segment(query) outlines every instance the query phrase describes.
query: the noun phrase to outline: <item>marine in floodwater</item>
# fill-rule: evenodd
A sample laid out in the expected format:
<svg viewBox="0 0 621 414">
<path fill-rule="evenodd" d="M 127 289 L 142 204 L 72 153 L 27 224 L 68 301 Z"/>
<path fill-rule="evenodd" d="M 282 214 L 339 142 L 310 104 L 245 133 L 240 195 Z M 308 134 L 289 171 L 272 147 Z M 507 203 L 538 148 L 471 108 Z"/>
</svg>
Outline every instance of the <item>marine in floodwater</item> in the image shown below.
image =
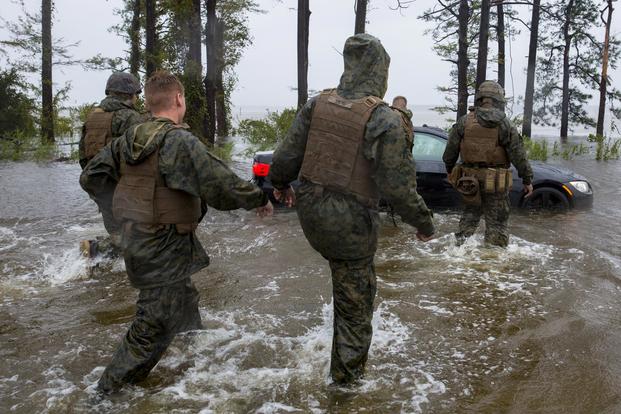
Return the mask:
<svg viewBox="0 0 621 414">
<path fill-rule="evenodd" d="M 504 111 L 506 102 L 503 88 L 495 81 L 485 81 L 479 87 L 475 96 L 475 105 L 468 114 L 461 117 L 451 130 L 443 158 L 451 184 L 462 194 L 465 206 L 456 235 L 458 245 L 462 244 L 466 239 L 474 234 L 483 215 L 485 222 L 485 243 L 506 248 L 509 239 L 508 224 L 510 209 L 508 194 L 513 182 L 511 169 L 511 163 L 515 166 L 523 183 L 526 197 L 531 196 L 533 189 L 532 182 L 533 174 L 520 135 L 507 117 Z M 461 154 L 462 163 L 455 165 Z"/>
<path fill-rule="evenodd" d="M 333 382 L 340 384 L 354 383 L 363 374 L 372 337 L 373 304 L 376 293 L 376 277 L 374 263 L 379 227 L 378 202 L 381 197 L 390 203 L 405 222 L 418 229 L 419 240 L 429 240 L 435 231 L 430 211 L 416 191 L 416 173 L 401 116 L 381 100 L 386 91 L 390 58 L 378 39 L 368 34 L 359 34 L 347 39 L 343 52 L 345 68 L 338 88 L 326 90 L 306 103 L 299 112 L 285 139 L 275 151 L 269 177 L 275 189 L 275 197 L 289 202 L 295 197 L 289 183 L 300 177 L 301 186 L 295 192 L 297 211 L 304 234 L 313 248 L 328 260 L 332 274 L 334 313 L 334 331 L 330 371 Z"/>
<path fill-rule="evenodd" d="M 177 333 L 202 328 L 198 306 L 199 296 L 190 276 L 209 264 L 209 259 L 194 231 L 210 205 L 218 210 L 255 209 L 259 215 L 271 215 L 274 209 L 261 188 L 238 177 L 221 161 L 210 153 L 205 145 L 188 130 L 188 126 L 182 123 L 186 109 L 183 86 L 175 76 L 163 71 L 155 73 L 145 84 L 146 105 L 152 111 L 152 118 L 141 124 L 131 127 L 123 136 L 104 148 L 87 165 L 80 178 L 81 186 L 97 203 L 101 210 L 113 215 L 122 225 L 121 242 L 127 273 L 132 286 L 140 290 L 135 319 L 98 383 L 98 389 L 105 393 L 113 392 L 126 383 L 135 383 L 143 380 L 157 363 Z"/>
<path fill-rule="evenodd" d="M 411 152 L 413 148 L 414 142 L 414 129 L 412 121 L 412 112 L 407 106 L 407 99 L 403 96 L 396 96 L 392 102 L 391 108 L 397 112 L 401 117 L 402 122 L 403 126 L 406 131 L 408 138 L 408 144 Z"/>
<path fill-rule="evenodd" d="M 114 72 L 107 80 L 105 91 L 106 97 L 96 106 L 92 109 L 83 125 L 81 137 L 79 143 L 79 162 L 83 170 L 91 159 L 113 139 L 123 135 L 130 126 L 142 122 L 146 119 L 136 108 L 137 99 L 142 90 L 139 80 L 133 74 L 122 72 Z M 80 248 L 84 256 L 91 257 L 99 255 L 118 255 L 120 243 L 120 225 L 112 216 L 102 211 L 104 225 L 110 237 L 98 237 L 94 240 L 81 240 Z"/>
</svg>

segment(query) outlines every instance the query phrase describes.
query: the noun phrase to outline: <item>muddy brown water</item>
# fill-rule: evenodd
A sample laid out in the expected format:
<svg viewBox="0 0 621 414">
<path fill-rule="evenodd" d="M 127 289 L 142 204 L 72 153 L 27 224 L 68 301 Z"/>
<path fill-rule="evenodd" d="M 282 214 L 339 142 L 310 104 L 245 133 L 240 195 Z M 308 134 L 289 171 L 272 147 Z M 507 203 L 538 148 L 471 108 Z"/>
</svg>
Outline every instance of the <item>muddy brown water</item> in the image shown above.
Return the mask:
<svg viewBox="0 0 621 414">
<path fill-rule="evenodd" d="M 457 226 L 458 214 L 449 212 L 436 214 L 439 238 L 425 245 L 415 240 L 414 230 L 402 224 L 397 228 L 384 216 L 377 259 L 378 289 L 374 319 L 374 337 L 366 376 L 360 385 L 347 391 L 329 385 L 328 370 L 331 339 L 331 287 L 327 263 L 306 243 L 294 212 L 278 212 L 273 218 L 261 219 L 246 211 L 210 212 L 197 231 L 211 257 L 213 265 L 193 277 L 200 292 L 204 330 L 178 337 L 144 384 L 125 388 L 121 394 L 99 402 L 93 387 L 132 318 L 136 293 L 127 282 L 122 260 L 102 261 L 93 269 L 78 255 L 78 240 L 104 234 L 97 208 L 78 187 L 79 166 L 72 164 L 0 163 L 0 413 L 81 412 L 124 413 L 327 413 L 621 413 L 621 187 L 618 183 L 621 163 L 582 160 L 555 162 L 588 177 L 595 190 L 594 209 L 557 215 L 514 213 L 511 219 L 511 244 L 506 250 L 484 249 L 480 232 L 464 246 L 456 247 L 451 233 Z M 244 161 L 233 166 L 244 174 L 250 166 Z"/>
</svg>

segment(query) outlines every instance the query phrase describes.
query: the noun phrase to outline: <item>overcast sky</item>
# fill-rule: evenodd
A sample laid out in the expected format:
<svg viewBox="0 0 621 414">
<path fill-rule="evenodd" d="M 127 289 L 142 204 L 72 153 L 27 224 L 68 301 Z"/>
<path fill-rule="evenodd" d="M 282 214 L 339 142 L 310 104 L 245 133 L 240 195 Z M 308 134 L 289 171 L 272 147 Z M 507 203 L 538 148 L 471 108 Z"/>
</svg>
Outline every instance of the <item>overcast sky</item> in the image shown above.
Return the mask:
<svg viewBox="0 0 621 414">
<path fill-rule="evenodd" d="M 239 84 L 231 99 L 236 106 L 280 107 L 296 105 L 296 93 L 293 89 L 296 85 L 296 0 L 257 0 L 265 13 L 250 16 L 250 30 L 255 43 L 246 50 L 237 70 Z M 443 103 L 443 96 L 436 91 L 436 86 L 448 83 L 450 64 L 442 61 L 433 53 L 431 36 L 423 34 L 430 26 L 417 18 L 422 12 L 435 4 L 435 0 L 419 0 L 400 12 L 389 9 L 396 4 L 395 0 L 371 0 L 371 9 L 368 14 L 367 32 L 380 38 L 391 57 L 391 64 L 387 100 L 396 95 L 406 95 L 411 105 L 431 105 Z M 338 84 L 343 65 L 340 53 L 346 38 L 354 32 L 354 0 L 310 0 L 311 9 L 309 51 L 309 88 L 319 90 Z M 112 11 L 121 6 L 122 0 L 55 0 L 56 7 L 53 36 L 63 38 L 69 42 L 81 42 L 73 51 L 75 58 L 86 58 L 100 53 L 106 56 L 123 56 L 126 46 L 123 40 L 107 30 L 120 19 Z M 99 101 L 102 96 L 108 72 L 85 71 L 80 68 L 54 69 L 54 81 L 60 84 L 71 80 L 72 86 L 70 104 Z M 528 39 L 528 33 L 522 29 L 522 34 L 507 44 L 507 95 L 523 95 Z M 8 20 L 16 19 L 21 14 L 20 7 L 9 0 L 0 0 L 2 17 Z M 34 12 L 40 9 L 40 0 L 24 0 L 28 9 Z M 621 34 L 621 16 L 617 13 L 613 29 L 614 34 Z M 490 62 L 487 78 L 496 79 L 495 64 Z M 522 7 L 524 20 L 530 20 L 528 8 Z M 621 70 L 611 73 L 616 79 L 620 77 Z M 6 32 L 0 31 L 0 37 L 6 38 Z"/>
</svg>

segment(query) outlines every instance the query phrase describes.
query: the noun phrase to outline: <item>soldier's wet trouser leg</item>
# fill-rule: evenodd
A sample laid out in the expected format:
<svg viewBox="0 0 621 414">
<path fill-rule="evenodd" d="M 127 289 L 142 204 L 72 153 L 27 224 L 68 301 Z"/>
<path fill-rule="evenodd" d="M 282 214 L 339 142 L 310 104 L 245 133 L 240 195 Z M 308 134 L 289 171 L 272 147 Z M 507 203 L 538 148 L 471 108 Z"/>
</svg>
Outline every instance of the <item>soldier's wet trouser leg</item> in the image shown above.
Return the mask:
<svg viewBox="0 0 621 414">
<path fill-rule="evenodd" d="M 376 277 L 372 256 L 364 259 L 353 261 L 329 260 L 332 275 L 334 310 L 334 331 L 332 347 L 330 372 L 333 380 L 337 383 L 349 383 L 356 380 L 363 374 L 372 338 L 372 328 L 373 304 L 376 293 Z"/>
<path fill-rule="evenodd" d="M 508 193 L 504 192 L 503 193 L 487 194 L 484 201 L 483 210 L 486 225 L 485 236 L 485 243 L 502 247 L 507 247 L 509 238 L 508 227 L 508 222 L 510 211 Z"/>
<path fill-rule="evenodd" d="M 148 374 L 157 363 L 177 333 L 202 328 L 198 304 L 199 295 L 190 278 L 171 285 L 157 288 L 140 290 L 135 318 L 124 338 L 98 383 L 98 390 L 107 393 L 117 390 L 125 383 L 135 383 L 145 379 Z"/>
<path fill-rule="evenodd" d="M 476 205 L 466 205 L 462 214 L 459 225 L 459 230 L 455 234 L 458 246 L 459 245 L 463 244 L 467 238 L 471 237 L 476 231 L 482 214 L 482 206 Z"/>
</svg>

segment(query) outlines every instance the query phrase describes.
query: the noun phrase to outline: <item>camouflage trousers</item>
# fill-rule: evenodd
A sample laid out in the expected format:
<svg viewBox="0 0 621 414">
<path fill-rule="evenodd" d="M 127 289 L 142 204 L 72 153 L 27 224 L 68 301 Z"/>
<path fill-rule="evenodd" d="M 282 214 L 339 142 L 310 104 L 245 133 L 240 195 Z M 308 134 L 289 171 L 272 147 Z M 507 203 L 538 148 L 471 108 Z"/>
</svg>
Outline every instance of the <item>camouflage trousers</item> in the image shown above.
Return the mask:
<svg viewBox="0 0 621 414">
<path fill-rule="evenodd" d="M 106 394 L 120 389 L 124 383 L 136 383 L 144 380 L 163 355 L 177 333 L 202 328 L 201 318 L 198 308 L 199 295 L 190 277 L 171 285 L 150 289 L 141 289 L 137 303 L 136 316 L 98 383 L 98 389 Z"/>
<path fill-rule="evenodd" d="M 502 193 L 486 194 L 481 192 L 481 206 L 470 205 L 466 205 L 461 217 L 459 225 L 459 231 L 455 234 L 457 239 L 458 244 L 462 244 L 467 238 L 473 235 L 476 231 L 482 216 L 484 217 L 485 223 L 485 243 L 497 246 L 504 247 L 508 245 L 509 236 L 508 229 L 508 222 L 510 211 L 508 194 L 506 192 Z"/>
<path fill-rule="evenodd" d="M 328 260 L 331 269 L 334 307 L 334 330 L 332 348 L 330 373 L 333 380 L 340 384 L 354 382 L 363 374 L 372 338 L 372 328 L 373 304 L 376 293 L 376 278 L 373 260 L 377 245 L 379 218 L 378 213 L 363 206 L 350 196 L 328 191 L 324 191 L 311 184 L 304 184 L 296 191 L 297 201 L 297 211 L 304 234 L 313 248 Z"/>
</svg>

